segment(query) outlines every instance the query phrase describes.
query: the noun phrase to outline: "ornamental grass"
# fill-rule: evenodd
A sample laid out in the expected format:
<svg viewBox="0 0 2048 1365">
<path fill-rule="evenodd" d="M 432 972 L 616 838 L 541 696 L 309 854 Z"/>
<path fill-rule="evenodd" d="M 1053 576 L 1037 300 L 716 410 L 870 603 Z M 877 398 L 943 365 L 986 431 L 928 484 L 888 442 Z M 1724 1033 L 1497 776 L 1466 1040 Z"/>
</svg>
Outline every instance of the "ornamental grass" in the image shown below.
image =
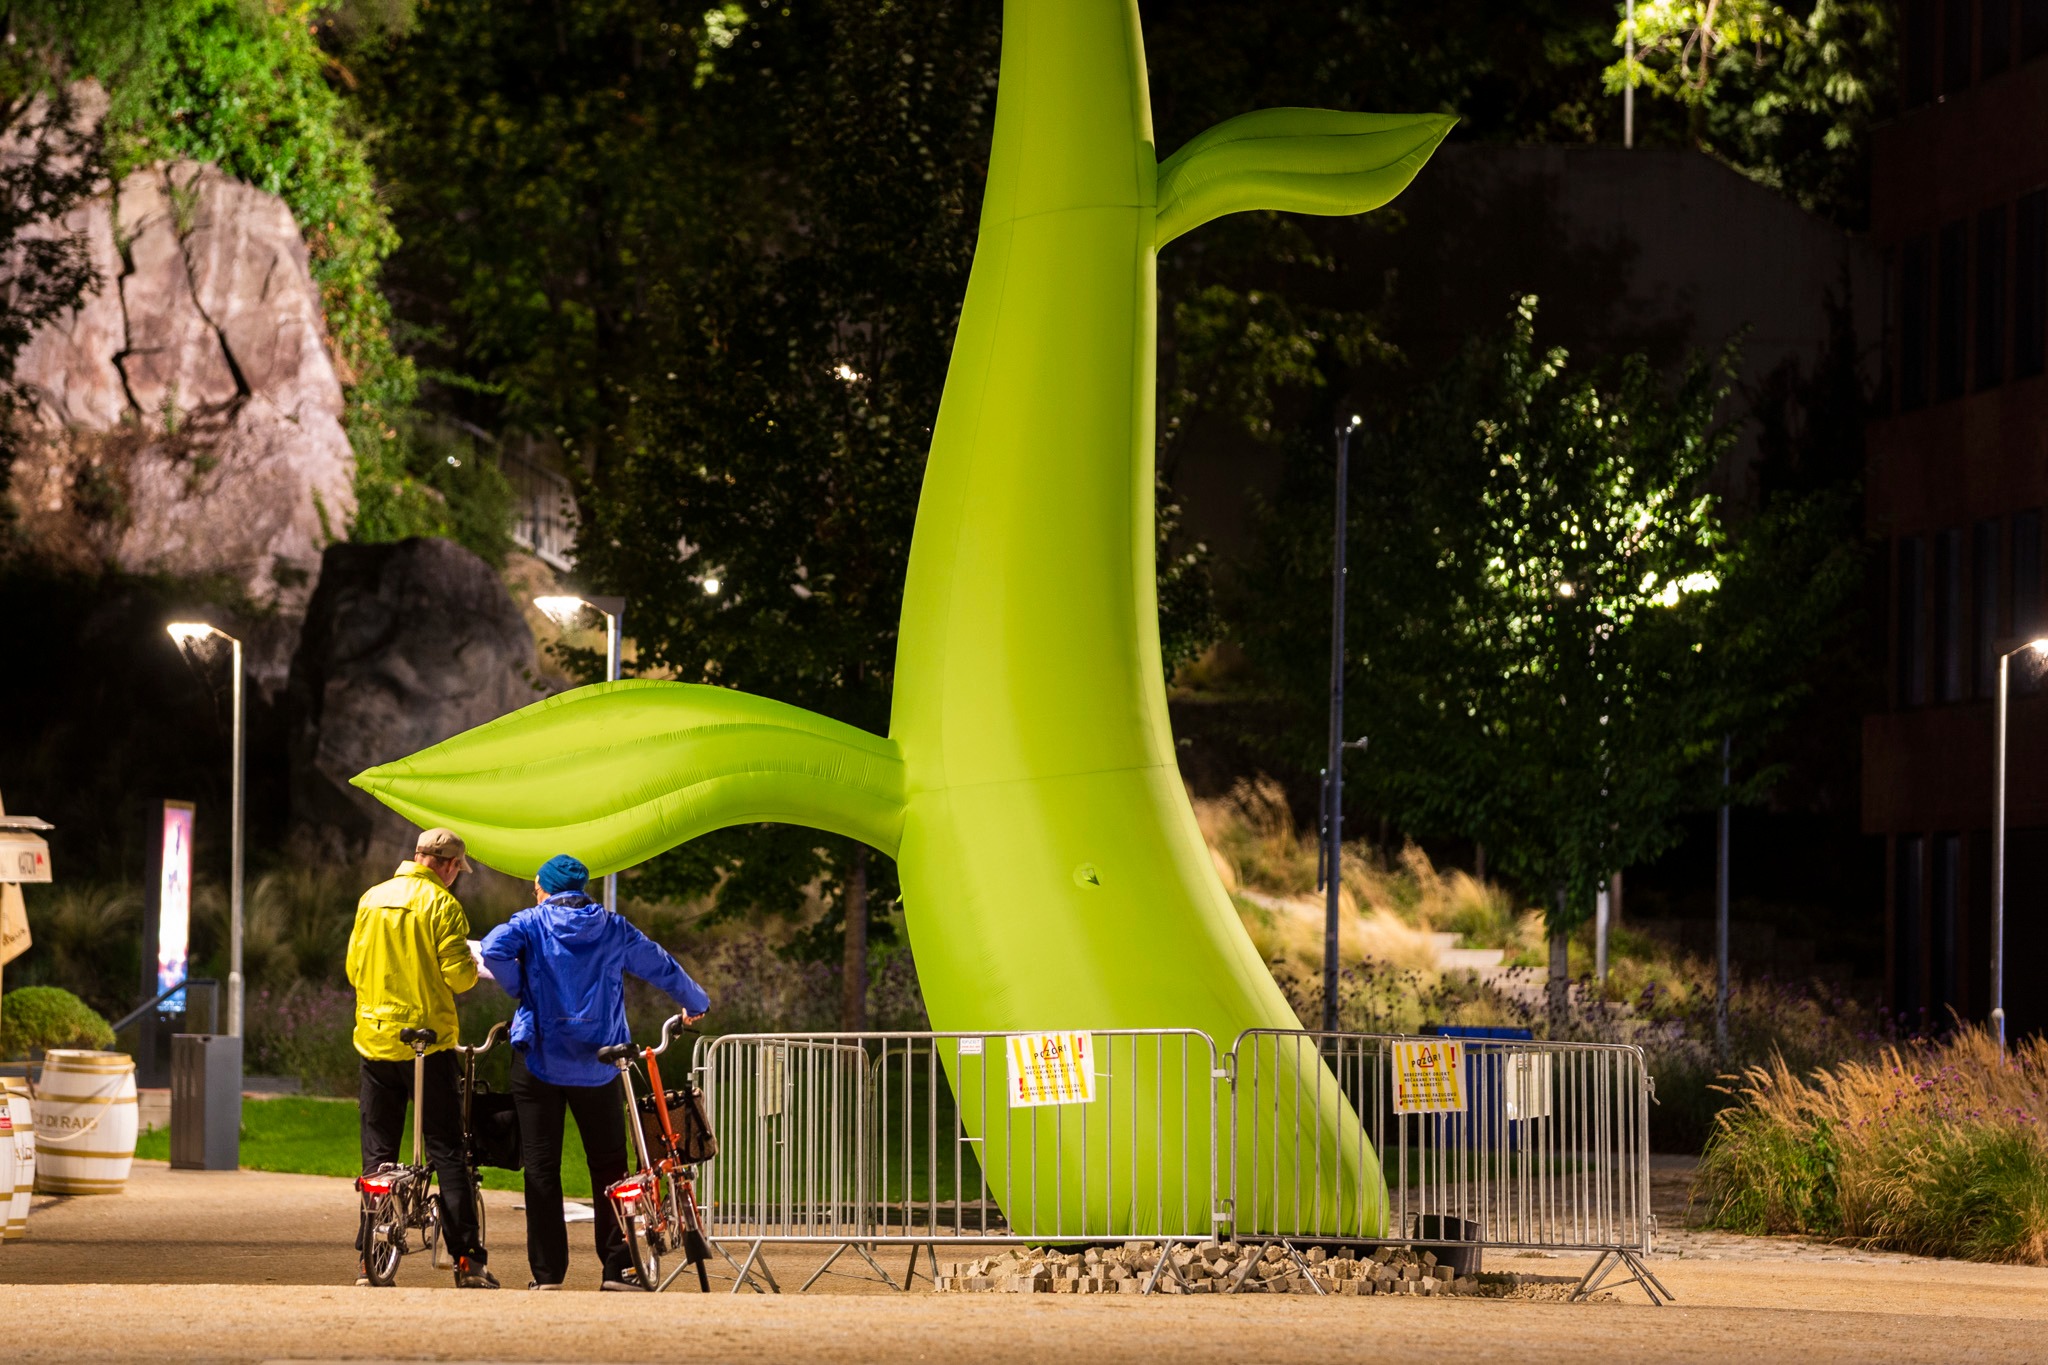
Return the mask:
<svg viewBox="0 0 2048 1365">
<path fill-rule="evenodd" d="M 1846 1061 L 1799 1075 L 1780 1058 L 1748 1069 L 1734 1091 L 1738 1103 L 1721 1113 L 1701 1161 L 1693 1195 L 1710 1225 L 1741 1233 L 1806 1235 L 1885 1250 L 2031 1265 L 2048 1261 L 2048 1039 L 2028 1039 L 2001 1060 L 1994 1037 L 1972 1026 L 1941 1042 L 1883 1049 L 1874 1061 Z"/>
</svg>

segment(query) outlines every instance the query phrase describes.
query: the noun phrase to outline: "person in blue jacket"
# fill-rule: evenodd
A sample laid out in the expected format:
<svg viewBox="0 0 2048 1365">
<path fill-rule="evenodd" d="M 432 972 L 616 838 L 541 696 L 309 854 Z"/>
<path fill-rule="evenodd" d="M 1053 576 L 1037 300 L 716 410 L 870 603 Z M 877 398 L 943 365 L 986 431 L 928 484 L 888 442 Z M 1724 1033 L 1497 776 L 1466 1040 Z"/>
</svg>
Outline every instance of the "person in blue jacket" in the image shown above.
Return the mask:
<svg viewBox="0 0 2048 1365">
<path fill-rule="evenodd" d="M 561 1176 L 565 1113 L 573 1114 L 585 1148 L 593 1193 L 597 1253 L 602 1265 L 603 1290 L 639 1288 L 614 1209 L 602 1192 L 627 1172 L 627 1142 L 623 1097 L 616 1068 L 597 1059 L 599 1049 L 629 1041 L 622 974 L 629 972 L 672 997 L 692 1022 L 709 1010 L 709 997 L 670 954 L 622 917 L 585 894 L 589 872 L 582 862 L 564 853 L 542 865 L 535 882 L 536 904 L 490 932 L 481 945 L 481 960 L 491 975 L 518 1004 L 510 1035 L 514 1051 L 511 1089 L 521 1131 L 528 1257 L 533 1277 L 529 1289 L 559 1290 L 569 1265 Z"/>
</svg>

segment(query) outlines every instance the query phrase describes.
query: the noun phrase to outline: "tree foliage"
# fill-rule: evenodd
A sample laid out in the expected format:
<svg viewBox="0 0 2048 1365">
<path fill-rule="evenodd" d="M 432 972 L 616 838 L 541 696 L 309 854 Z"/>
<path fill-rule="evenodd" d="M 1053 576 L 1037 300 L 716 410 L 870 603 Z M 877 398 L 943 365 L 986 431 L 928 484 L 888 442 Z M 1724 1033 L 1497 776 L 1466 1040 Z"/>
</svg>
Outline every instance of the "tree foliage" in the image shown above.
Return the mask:
<svg viewBox="0 0 2048 1365">
<path fill-rule="evenodd" d="M 1833 554 L 1818 504 L 1791 498 L 1732 537 L 1704 483 L 1730 440 L 1714 411 L 1726 392 L 1726 364 L 1696 359 L 1672 382 L 1637 355 L 1599 372 L 1574 372 L 1564 351 L 1536 346 L 1534 299 L 1521 299 L 1503 337 L 1483 343 L 1373 420 L 1356 461 L 1350 596 L 1354 649 L 1347 662 L 1347 733 L 1370 735 L 1369 760 L 1348 771 L 1353 790 L 1416 833 L 1476 839 L 1525 894 L 1552 903 L 1554 929 L 1578 923 L 1608 872 L 1645 862 L 1675 842 L 1679 816 L 1719 799 L 1719 738 L 1733 729 L 1758 739 L 1795 696 L 1799 666 L 1855 576 L 1855 559 Z M 1253 659 L 1285 688 L 1302 723 L 1298 741 L 1304 757 L 1322 744 L 1313 722 L 1326 681 L 1320 661 L 1298 642 L 1326 636 L 1321 596 L 1305 589 L 1328 574 L 1326 516 L 1302 514 L 1325 490 L 1327 453 L 1268 520 L 1268 553 L 1238 614 Z"/>
<path fill-rule="evenodd" d="M 16 362 L 38 328 L 74 308 L 88 291 L 99 286 L 84 233 L 64 225 L 65 216 L 97 190 L 105 175 L 101 138 L 67 89 L 45 90 L 33 58 L 15 48 L 0 63 L 0 259 L 5 261 L 5 283 L 0 289 L 0 533 L 5 531 L 14 511 L 4 493 L 15 450 L 14 421 L 21 401 L 13 386 Z"/>
<path fill-rule="evenodd" d="M 1684 111 L 1687 140 L 1818 213 L 1858 226 L 1866 214 L 1868 135 L 1875 121 L 1889 109 L 1895 81 L 1894 7 L 1882 0 L 1815 0 L 1810 9 L 1762 0 L 1695 0 L 1674 4 L 1659 0 L 1632 0 L 1615 32 L 1614 45 L 1625 53 L 1605 70 L 1606 89 L 1615 94 L 1631 86 L 1676 103 Z M 1632 33 L 1635 55 L 1625 54 Z"/>
</svg>

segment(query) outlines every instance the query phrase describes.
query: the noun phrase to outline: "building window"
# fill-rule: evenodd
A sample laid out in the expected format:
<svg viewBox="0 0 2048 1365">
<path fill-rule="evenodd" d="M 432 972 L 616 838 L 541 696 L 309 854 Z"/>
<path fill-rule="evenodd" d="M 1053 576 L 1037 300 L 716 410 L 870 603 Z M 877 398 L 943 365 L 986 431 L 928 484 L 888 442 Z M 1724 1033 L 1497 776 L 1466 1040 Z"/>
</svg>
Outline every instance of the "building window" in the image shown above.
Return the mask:
<svg viewBox="0 0 2048 1365">
<path fill-rule="evenodd" d="M 2020 31 L 2022 60 L 2030 60 L 2048 53 L 2048 0 L 2020 0 Z"/>
<path fill-rule="evenodd" d="M 1934 580 L 1933 625 L 1936 699 L 1943 702 L 1960 700 L 1964 694 L 1964 661 L 1961 647 L 1964 594 L 1963 532 L 1958 529 L 1941 531 L 1934 538 Z"/>
<path fill-rule="evenodd" d="M 1921 908 L 1925 842 L 1921 836 L 1900 836 L 1895 839 L 1894 904 L 1894 956 L 1895 982 L 1894 1003 L 1897 1011 L 1908 1016 L 1918 1013 L 1921 1005 Z"/>
<path fill-rule="evenodd" d="M 2041 514 L 2037 509 L 2014 514 L 2012 533 L 2012 634 L 2017 637 L 2032 638 L 2041 631 Z"/>
<path fill-rule="evenodd" d="M 2013 372 L 2018 378 L 2040 375 L 2048 358 L 2048 190 L 2038 190 L 2022 197 L 2017 203 L 2015 231 Z"/>
<path fill-rule="evenodd" d="M 1964 392 L 1967 333 L 1966 313 L 1968 222 L 1959 220 L 1941 228 L 1938 243 L 1936 314 L 1936 397 L 1939 402 L 1959 397 Z"/>
<path fill-rule="evenodd" d="M 1905 105 L 1910 108 L 1929 103 L 1933 97 L 1936 26 L 1934 0 L 1908 0 L 1905 7 L 1904 64 Z"/>
<path fill-rule="evenodd" d="M 1917 706 L 1926 701 L 1926 656 L 1924 632 L 1924 542 L 1918 537 L 1906 537 L 1898 542 L 1896 583 L 1897 597 L 1897 681 L 1898 701 L 1901 706 Z"/>
<path fill-rule="evenodd" d="M 2000 522 L 1994 518 L 1977 522 L 1973 530 L 1972 556 L 1973 564 L 1972 656 L 1974 689 L 1978 697 L 1994 695 L 1996 683 L 1997 643 L 2000 638 Z"/>
<path fill-rule="evenodd" d="M 1901 409 L 1908 411 L 1924 407 L 1928 401 L 1929 336 L 1931 329 L 1931 241 L 1924 236 L 1904 242 L 1901 262 L 1899 320 L 1899 388 Z"/>
<path fill-rule="evenodd" d="M 1979 58 L 1981 77 L 1986 79 L 2007 69 L 2011 59 L 2012 33 L 2012 17 L 2011 0 L 1982 0 L 1979 22 Z"/>
<path fill-rule="evenodd" d="M 1975 379 L 1979 390 L 1994 387 L 2004 381 L 2005 351 L 2007 228 L 2007 210 L 2003 205 L 1979 215 L 1976 248 L 1977 290 L 1975 328 L 1976 332 Z"/>
<path fill-rule="evenodd" d="M 1943 1020 L 1949 1007 L 1960 1003 L 1955 981 L 1958 944 L 1958 923 L 1961 898 L 1961 839 L 1957 834 L 1938 834 L 1933 838 L 1929 917 L 1929 1002 L 1934 1020 L 1938 1023 Z"/>
<path fill-rule="evenodd" d="M 1970 85 L 1972 70 L 1972 40 L 1973 0 L 1944 0 L 1942 7 L 1942 94 L 1949 95 L 1957 93 Z"/>
</svg>

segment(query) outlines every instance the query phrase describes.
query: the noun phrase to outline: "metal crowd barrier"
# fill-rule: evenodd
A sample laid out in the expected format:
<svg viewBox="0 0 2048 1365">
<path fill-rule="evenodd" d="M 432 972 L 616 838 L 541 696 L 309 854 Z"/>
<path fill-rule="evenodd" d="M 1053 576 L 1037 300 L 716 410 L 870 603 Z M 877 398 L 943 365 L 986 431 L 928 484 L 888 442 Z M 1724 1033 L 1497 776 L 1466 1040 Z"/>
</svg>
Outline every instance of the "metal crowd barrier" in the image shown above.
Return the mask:
<svg viewBox="0 0 2048 1365">
<path fill-rule="evenodd" d="M 936 1276 L 938 1244 L 1194 1243 L 1224 1237 L 1281 1244 L 1386 1243 L 1598 1252 L 1579 1290 L 1590 1294 L 1622 1270 L 1656 1302 L 1666 1292 L 1641 1261 L 1649 1250 L 1648 1113 L 1652 1090 L 1641 1050 L 1630 1046 L 1250 1030 L 1225 1055 L 1199 1030 L 1115 1030 L 1084 1034 L 992 1035 L 894 1032 L 719 1036 L 699 1040 L 694 1060 L 721 1149 L 699 1176 L 699 1197 L 714 1244 L 734 1270 L 734 1288 L 779 1289 L 765 1252 L 776 1244 L 807 1243 L 832 1247 L 806 1289 L 850 1253 L 891 1285 L 873 1250 L 883 1244 L 910 1247 L 909 1288 L 923 1247 Z M 1449 1056 L 1459 1048 L 1456 1084 L 1421 1098 L 1438 1112 L 1412 1112 L 1417 1061 Z M 1062 1037 L 1087 1050 L 1085 1073 L 1049 1072 L 1028 1051 Z"/>
<path fill-rule="evenodd" d="M 1206 1240 L 1219 1234 L 1218 1087 L 1227 1078 L 1211 1038 L 1198 1030 L 1113 1030 L 1074 1035 L 941 1034 L 897 1032 L 721 1036 L 699 1040 L 694 1063 L 721 1149 L 699 1177 L 699 1196 L 714 1243 L 746 1244 L 744 1261 L 725 1255 L 739 1283 L 777 1287 L 764 1250 L 776 1243 L 825 1243 L 834 1248 L 806 1288 L 850 1252 L 887 1280 L 871 1251 L 880 1244 L 911 1247 L 909 1285 L 922 1247 L 936 1268 L 936 1245 Z M 1019 1049 L 1053 1036 L 1086 1039 L 1086 1093 L 1016 1093 L 1062 1074 L 1031 1066 Z"/>
<path fill-rule="evenodd" d="M 1653 1088 L 1641 1049 L 1626 1045 L 1255 1030 L 1241 1035 L 1233 1048 L 1232 1232 L 1239 1240 L 1308 1241 L 1379 1224 L 1381 1239 L 1439 1247 L 1597 1252 L 1578 1293 L 1591 1294 L 1620 1270 L 1655 1301 L 1669 1294 L 1644 1264 L 1655 1228 L 1649 1200 L 1648 1113 Z M 1458 1076 L 1425 1094 L 1402 1094 L 1426 1077 L 1426 1062 L 1449 1055 L 1457 1048 Z M 1347 1121 L 1329 1123 L 1333 1108 Z"/>
</svg>

